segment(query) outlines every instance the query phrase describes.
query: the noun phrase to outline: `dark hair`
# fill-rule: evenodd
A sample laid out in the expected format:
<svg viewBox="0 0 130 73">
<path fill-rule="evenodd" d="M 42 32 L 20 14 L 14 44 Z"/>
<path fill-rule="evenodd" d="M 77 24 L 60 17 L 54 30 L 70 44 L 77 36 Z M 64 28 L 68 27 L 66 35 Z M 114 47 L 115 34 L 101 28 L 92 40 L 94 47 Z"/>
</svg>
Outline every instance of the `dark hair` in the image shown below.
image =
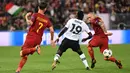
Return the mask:
<svg viewBox="0 0 130 73">
<path fill-rule="evenodd" d="M 84 16 L 84 15 L 83 11 L 78 11 L 77 16 L 78 19 L 82 20 Z"/>
<path fill-rule="evenodd" d="M 39 3 L 39 7 L 42 11 L 43 10 L 47 7 L 47 3 L 43 2 Z"/>
</svg>

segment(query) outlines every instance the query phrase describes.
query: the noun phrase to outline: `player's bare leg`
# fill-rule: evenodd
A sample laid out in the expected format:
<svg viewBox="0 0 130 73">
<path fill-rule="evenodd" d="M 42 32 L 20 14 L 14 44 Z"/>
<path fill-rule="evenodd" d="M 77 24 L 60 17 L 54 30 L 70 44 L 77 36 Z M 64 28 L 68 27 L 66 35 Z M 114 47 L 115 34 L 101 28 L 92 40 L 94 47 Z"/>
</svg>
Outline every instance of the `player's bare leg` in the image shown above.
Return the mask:
<svg viewBox="0 0 130 73">
<path fill-rule="evenodd" d="M 54 60 L 52 64 L 52 69 L 53 71 L 56 67 L 56 65 L 60 63 L 59 61 L 60 55 L 58 54 L 56 54 L 54 58 Z"/>
<path fill-rule="evenodd" d="M 37 53 L 40 55 L 40 51 L 41 53 L 40 49 L 40 45 L 37 45 L 35 48 Z"/>
<path fill-rule="evenodd" d="M 91 64 L 91 68 L 94 68 L 96 63 L 96 58 L 95 60 L 93 48 L 89 45 L 88 47 L 88 51 L 91 58 L 92 59 Z"/>
<path fill-rule="evenodd" d="M 29 56 L 26 56 L 22 57 L 22 58 L 20 62 L 16 71 L 16 73 L 20 73 L 20 72 L 22 68 L 25 64 L 27 60 L 27 57 Z"/>
<path fill-rule="evenodd" d="M 117 68 L 122 69 L 122 65 L 120 60 L 116 60 L 115 57 L 112 56 L 108 58 L 106 57 L 103 59 L 105 60 L 113 62 L 115 62 L 115 64 L 119 67 Z"/>
</svg>

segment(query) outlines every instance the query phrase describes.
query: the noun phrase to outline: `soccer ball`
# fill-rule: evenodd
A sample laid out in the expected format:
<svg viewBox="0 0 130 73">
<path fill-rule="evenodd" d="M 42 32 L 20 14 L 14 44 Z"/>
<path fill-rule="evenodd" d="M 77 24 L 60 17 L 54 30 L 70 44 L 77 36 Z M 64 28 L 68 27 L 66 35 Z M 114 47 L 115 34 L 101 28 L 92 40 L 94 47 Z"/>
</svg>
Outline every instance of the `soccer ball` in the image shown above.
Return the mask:
<svg viewBox="0 0 130 73">
<path fill-rule="evenodd" d="M 110 49 L 106 49 L 103 51 L 103 55 L 106 57 L 111 57 L 112 55 L 112 51 Z"/>
</svg>

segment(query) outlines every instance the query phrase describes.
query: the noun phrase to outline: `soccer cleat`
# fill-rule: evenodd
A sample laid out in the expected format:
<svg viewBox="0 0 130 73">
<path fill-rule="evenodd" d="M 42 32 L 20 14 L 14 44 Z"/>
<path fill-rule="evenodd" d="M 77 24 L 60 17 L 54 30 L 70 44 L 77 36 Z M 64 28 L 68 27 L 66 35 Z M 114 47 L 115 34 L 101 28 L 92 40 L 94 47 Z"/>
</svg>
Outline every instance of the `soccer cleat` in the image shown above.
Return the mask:
<svg viewBox="0 0 130 73">
<path fill-rule="evenodd" d="M 53 62 L 52 65 L 52 69 L 53 71 L 56 67 L 56 63 L 57 64 L 61 63 L 57 60 Z"/>
<path fill-rule="evenodd" d="M 20 73 L 20 71 L 19 71 L 15 73 Z"/>
<path fill-rule="evenodd" d="M 119 69 L 122 69 L 122 65 L 120 60 L 116 60 L 116 62 L 115 62 Z"/>
<path fill-rule="evenodd" d="M 91 68 L 87 67 L 86 66 L 86 70 L 91 70 Z"/>
<path fill-rule="evenodd" d="M 96 60 L 94 59 L 92 59 L 91 66 L 91 68 L 94 68 L 95 66 Z"/>
<path fill-rule="evenodd" d="M 38 45 L 34 48 L 36 48 L 36 52 L 40 55 L 41 50 L 40 52 L 40 46 Z"/>
</svg>

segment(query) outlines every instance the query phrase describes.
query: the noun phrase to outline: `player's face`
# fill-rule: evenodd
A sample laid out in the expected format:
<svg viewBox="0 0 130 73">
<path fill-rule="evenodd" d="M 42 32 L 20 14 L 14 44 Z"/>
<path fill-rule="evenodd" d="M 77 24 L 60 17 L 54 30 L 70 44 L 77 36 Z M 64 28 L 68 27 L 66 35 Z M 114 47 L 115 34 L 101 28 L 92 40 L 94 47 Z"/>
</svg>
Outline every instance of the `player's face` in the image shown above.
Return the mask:
<svg viewBox="0 0 130 73">
<path fill-rule="evenodd" d="M 87 20 L 88 24 L 92 19 L 92 17 L 89 13 L 87 16 Z"/>
<path fill-rule="evenodd" d="M 91 17 L 87 17 L 87 20 L 90 21 L 91 19 Z"/>
<path fill-rule="evenodd" d="M 87 19 L 89 22 L 93 20 L 94 19 L 94 15 L 90 13 L 90 14 L 87 15 Z"/>
</svg>

